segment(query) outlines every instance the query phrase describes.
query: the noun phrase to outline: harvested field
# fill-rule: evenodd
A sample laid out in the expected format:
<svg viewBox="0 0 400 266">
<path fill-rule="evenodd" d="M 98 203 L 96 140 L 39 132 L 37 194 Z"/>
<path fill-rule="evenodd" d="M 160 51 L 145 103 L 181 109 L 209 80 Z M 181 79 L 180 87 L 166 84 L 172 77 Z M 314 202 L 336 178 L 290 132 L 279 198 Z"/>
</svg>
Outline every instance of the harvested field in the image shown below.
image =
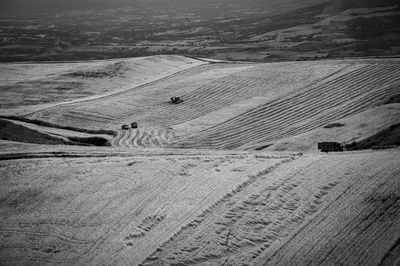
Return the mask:
<svg viewBox="0 0 400 266">
<path fill-rule="evenodd" d="M 169 146 L 183 148 L 254 149 L 270 146 L 282 140 L 300 135 L 358 114 L 382 104 L 398 94 L 400 67 L 400 60 L 344 60 L 342 61 L 292 62 L 261 64 L 204 64 L 152 82 L 117 93 L 86 100 L 84 105 L 80 102 L 60 104 L 31 113 L 26 118 L 81 128 L 118 130 L 121 125 L 137 121 L 142 129 L 136 131 L 133 136 L 120 132 L 113 142 L 117 146 Z M 185 102 L 175 105 L 169 102 L 171 96 L 180 96 Z M 175 138 L 163 137 L 172 128 Z M 128 142 L 119 144 L 119 137 L 128 137 Z M 139 140 L 139 145 L 130 140 L 136 136 Z"/>
<path fill-rule="evenodd" d="M 4 109 L 13 109 L 17 107 L 23 110 L 33 111 L 38 109 L 52 106 L 56 103 L 61 103 L 67 101 L 81 101 L 122 91 L 147 83 L 192 67 L 204 63 L 200 61 L 179 56 L 156 56 L 148 57 L 71 63 L 46 63 L 40 64 L 28 63 L 0 64 L 0 70 L 2 74 L 0 77 L 0 89 L 2 92 L 2 97 L 0 101 L 0 107 Z M 34 104 L 33 108 L 26 107 Z"/>
<path fill-rule="evenodd" d="M 252 149 L 285 138 L 301 134 L 323 126 L 336 120 L 351 116 L 383 103 L 387 97 L 394 95 L 398 92 L 400 77 L 400 64 L 391 65 L 381 64 L 370 64 L 334 77 L 327 78 L 298 90 L 294 93 L 260 105 L 213 127 L 203 130 L 188 137 L 184 136 L 177 140 L 176 147 L 219 148 L 231 149 L 235 148 Z"/>
<path fill-rule="evenodd" d="M 79 124 L 84 116 L 93 126 L 101 124 L 109 126 L 127 120 L 132 119 L 146 126 L 168 127 L 192 120 L 206 115 L 211 112 L 220 110 L 231 105 L 258 97 L 260 103 L 295 91 L 298 87 L 289 84 L 307 85 L 317 79 L 321 79 L 343 68 L 353 67 L 347 64 L 341 65 L 327 65 L 321 70 L 321 65 L 305 65 L 301 63 L 293 69 L 287 64 L 261 64 L 251 65 L 247 64 L 237 65 L 216 64 L 197 67 L 183 73 L 178 74 L 151 84 L 145 85 L 125 93 L 89 102 L 84 107 L 77 104 L 61 106 L 32 114 L 30 117 L 38 119 L 50 120 L 57 123 L 61 118 L 66 123 Z M 179 95 L 185 102 L 178 105 L 170 105 L 168 102 L 171 95 Z M 242 112 L 251 107 L 245 105 L 235 112 Z M 228 119 L 229 117 L 223 116 L 218 119 Z M 134 98 L 136 105 L 131 105 Z"/>
<path fill-rule="evenodd" d="M 122 153 L 102 157 L 63 158 L 50 157 L 0 161 L 1 183 L 1 232 L 2 238 L 1 263 L 62 264 L 171 264 L 188 264 L 206 263 L 215 265 L 230 264 L 300 264 L 309 262 L 356 264 L 388 262 L 399 257 L 397 247 L 400 219 L 399 214 L 399 151 L 367 152 L 328 156 L 322 155 L 303 156 L 238 152 L 202 152 L 186 150 L 185 155 L 178 151 L 146 151 L 141 152 Z M 84 148 L 74 148 L 78 153 L 84 154 Z"/>
<path fill-rule="evenodd" d="M 60 78 L 87 84 L 89 89 L 73 100 L 64 92 L 53 99 L 39 93 L 38 104 L 29 105 L 13 96 L 19 89 L 12 84 L 33 82 L 31 69 L 22 75 L 17 63 L 0 68 L 13 70 L 9 83 L 12 93 L 6 92 L 0 111 L 6 125 L 15 124 L 5 133 L 13 137 L 19 136 L 21 128 L 35 133 L 25 137 L 50 136 L 62 141 L 85 141 L 90 144 L 111 145 L 107 147 L 35 144 L 31 139 L 8 138 L 0 141 L 0 265 L 270 265 L 398 265 L 400 256 L 400 149 L 391 146 L 384 150 L 370 150 L 321 153 L 316 151 L 318 142 L 333 141 L 345 144 L 357 143 L 364 148 L 386 144 L 398 144 L 400 109 L 398 101 L 400 82 L 400 59 L 373 59 L 316 61 L 312 62 L 246 63 L 208 62 L 176 56 L 158 56 L 123 60 L 124 64 L 112 61 L 93 61 L 77 65 L 41 64 L 42 70 L 34 80 L 56 79 Z M 170 97 L 180 97 L 184 101 L 176 105 L 170 102 Z M 99 91 L 93 89 L 92 84 L 103 84 Z M 19 98 L 29 91 L 21 90 Z"/>
<path fill-rule="evenodd" d="M 166 242 L 145 261 L 144 265 L 180 264 L 189 265 L 203 263 L 218 265 L 240 265 L 253 263 L 255 265 L 303 265 L 308 264 L 376 265 L 382 262 L 389 262 L 400 255 L 398 248 L 400 228 L 399 160 L 393 153 L 355 154 L 332 156 L 317 156 L 301 158 L 286 164 L 271 174 L 262 175 L 240 191 L 223 200 L 201 215 Z"/>
<path fill-rule="evenodd" d="M 111 263 L 129 261 L 133 264 L 137 264 L 156 249 L 160 243 L 166 241 L 184 225 L 226 194 L 261 173 L 267 172 L 292 159 L 291 155 L 260 158 L 244 152 L 238 153 L 186 155 L 163 154 L 157 155 L 132 155 L 127 158 L 120 157 L 67 159 L 51 158 L 1 161 L 1 208 L 3 245 L 0 258 L 1 263 L 11 262 L 64 263 L 68 264 L 81 263 L 86 264 Z"/>
</svg>

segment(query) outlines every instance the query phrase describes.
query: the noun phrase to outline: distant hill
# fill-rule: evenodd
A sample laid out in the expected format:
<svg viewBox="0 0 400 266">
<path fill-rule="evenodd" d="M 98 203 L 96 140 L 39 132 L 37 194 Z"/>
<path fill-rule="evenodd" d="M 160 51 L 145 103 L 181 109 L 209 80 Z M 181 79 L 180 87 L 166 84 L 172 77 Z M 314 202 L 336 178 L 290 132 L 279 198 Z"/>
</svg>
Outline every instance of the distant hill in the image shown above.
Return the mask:
<svg viewBox="0 0 400 266">
<path fill-rule="evenodd" d="M 363 8 L 380 7 L 393 5 L 397 5 L 400 3 L 396 0 L 382 0 L 378 1 L 374 0 L 331 0 L 327 5 L 325 12 L 333 13 L 341 11 L 352 8 Z"/>
<path fill-rule="evenodd" d="M 353 0 L 349 1 L 341 0 L 334 0 L 331 2 L 341 2 L 342 5 L 347 6 L 347 8 L 358 7 L 379 7 L 391 5 L 397 5 L 400 3 L 396 0 L 381 0 L 377 1 L 373 0 Z"/>
<path fill-rule="evenodd" d="M 369 0 L 268 0 L 122 0 L 55 1 L 49 0 L 29 1 L 25 0 L 3 0 L 0 5 L 0 29 L 2 40 L 0 47 L 0 62 L 29 61 L 68 61 L 96 59 L 136 57 L 160 54 L 172 54 L 223 60 L 246 61 L 261 61 L 316 60 L 330 58 L 396 56 L 400 55 L 400 8 L 396 0 L 373 1 Z"/>
<path fill-rule="evenodd" d="M 132 7 L 141 9 L 151 7 L 155 7 L 155 11 L 159 11 L 166 8 L 175 8 L 180 9 L 184 8 L 191 12 L 195 12 L 199 10 L 207 10 L 213 12 L 216 6 L 222 7 L 225 9 L 236 9 L 272 7 L 276 7 L 278 11 L 283 12 L 287 10 L 287 5 L 293 5 L 293 3 L 304 6 L 327 2 L 327 0 L 274 0 L 270 1 L 256 0 L 249 0 L 245 1 L 237 0 L 87 0 L 83 1 L 79 0 L 38 0 L 34 1 L 28 0 L 2 0 L 0 4 L 0 17 L 19 16 L 34 16 L 46 13 L 63 12 L 67 12 L 72 10 L 105 9 L 113 9 L 127 7 Z"/>
</svg>

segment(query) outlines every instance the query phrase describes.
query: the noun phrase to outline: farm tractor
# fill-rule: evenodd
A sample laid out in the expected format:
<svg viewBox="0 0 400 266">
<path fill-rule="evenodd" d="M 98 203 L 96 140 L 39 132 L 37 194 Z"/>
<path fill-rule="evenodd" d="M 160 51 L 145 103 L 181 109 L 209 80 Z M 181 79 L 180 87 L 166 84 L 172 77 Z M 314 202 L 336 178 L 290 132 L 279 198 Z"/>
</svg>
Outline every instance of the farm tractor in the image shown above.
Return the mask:
<svg viewBox="0 0 400 266">
<path fill-rule="evenodd" d="M 179 97 L 172 97 L 170 98 L 171 102 L 171 103 L 176 104 L 182 103 L 184 101 Z"/>
</svg>

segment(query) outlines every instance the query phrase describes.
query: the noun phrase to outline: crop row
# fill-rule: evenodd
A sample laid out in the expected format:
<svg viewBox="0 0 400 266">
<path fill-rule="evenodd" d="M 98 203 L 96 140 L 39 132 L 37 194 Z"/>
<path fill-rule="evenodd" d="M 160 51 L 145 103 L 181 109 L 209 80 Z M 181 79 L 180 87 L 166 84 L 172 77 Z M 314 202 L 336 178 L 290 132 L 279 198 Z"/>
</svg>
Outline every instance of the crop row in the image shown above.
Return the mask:
<svg viewBox="0 0 400 266">
<path fill-rule="evenodd" d="M 193 136 L 183 137 L 177 140 L 176 146 L 185 147 L 219 148 L 223 149 L 242 148 L 269 142 L 303 133 L 344 117 L 361 112 L 370 107 L 378 104 L 398 92 L 397 86 L 400 81 L 400 65 L 384 65 L 376 64 L 352 71 L 324 84 L 305 89 L 296 94 L 264 104 L 218 125 L 199 132 Z"/>
</svg>

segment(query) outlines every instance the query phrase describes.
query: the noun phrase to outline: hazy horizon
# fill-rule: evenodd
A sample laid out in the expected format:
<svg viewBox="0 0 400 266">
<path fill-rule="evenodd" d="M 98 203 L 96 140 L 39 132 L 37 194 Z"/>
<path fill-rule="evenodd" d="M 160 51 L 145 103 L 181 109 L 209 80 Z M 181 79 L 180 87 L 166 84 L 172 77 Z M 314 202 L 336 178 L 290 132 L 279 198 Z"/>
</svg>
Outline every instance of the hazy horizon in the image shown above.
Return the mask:
<svg viewBox="0 0 400 266">
<path fill-rule="evenodd" d="M 56 1 L 52 0 L 38 0 L 34 1 L 30 0 L 3 0 L 0 4 L 0 16 L 5 17 L 5 16 L 34 15 L 41 13 L 66 12 L 73 10 L 102 9 L 112 9 L 126 7 L 136 7 L 140 8 L 153 7 L 161 10 L 166 7 L 171 8 L 206 8 L 213 5 L 226 6 L 241 6 L 243 9 L 273 5 L 278 2 L 275 0 L 271 0 L 267 1 L 263 0 L 191 0 L 193 1 L 185 0 L 112 0 L 114 1 L 106 0 L 60 0 Z M 310 3 L 324 3 L 330 0 L 309 0 L 305 1 L 297 0 L 301 4 L 306 5 Z M 296 2 L 296 0 L 280 0 L 278 4 Z"/>
<path fill-rule="evenodd" d="M 245 1 L 241 0 L 197 0 L 193 1 L 181 0 L 106 0 L 60 0 L 56 1 L 52 0 L 38 0 L 34 1 L 28 0 L 3 0 L 0 4 L 0 16 L 17 15 L 24 15 L 28 13 L 35 13 L 58 12 L 74 10 L 96 9 L 97 8 L 103 9 L 114 8 L 119 8 L 128 6 L 133 7 L 137 6 L 142 7 L 156 5 L 160 7 L 160 9 L 165 5 L 174 7 L 191 6 L 195 5 L 198 6 L 212 4 L 216 3 L 221 4 L 239 4 L 245 2 L 250 5 L 255 4 L 265 4 L 266 2 L 262 0 L 249 0 Z M 322 3 L 327 0 L 321 0 Z"/>
<path fill-rule="evenodd" d="M 276 4 L 281 7 L 288 3 L 296 2 L 296 0 L 242 0 L 83 0 L 18 0 L 2 0 L 0 4 L 0 17 L 14 17 L 27 16 L 34 17 L 39 14 L 47 14 L 67 12 L 74 10 L 103 9 L 111 9 L 127 7 L 147 8 L 150 7 L 154 8 L 154 11 L 161 10 L 166 7 L 171 8 L 194 8 L 190 11 L 195 11 L 199 8 L 208 8 L 217 5 L 226 7 L 233 6 L 240 7 L 244 9 L 249 8 L 261 8 L 265 6 L 273 6 Z M 326 3 L 335 10 L 344 9 L 354 7 L 361 7 L 366 4 L 372 6 L 382 6 L 390 4 L 394 5 L 398 4 L 396 0 L 382 0 L 378 2 L 373 0 L 306 0 L 308 1 L 297 0 L 299 4 L 309 5 L 310 4 L 321 4 Z"/>
</svg>

